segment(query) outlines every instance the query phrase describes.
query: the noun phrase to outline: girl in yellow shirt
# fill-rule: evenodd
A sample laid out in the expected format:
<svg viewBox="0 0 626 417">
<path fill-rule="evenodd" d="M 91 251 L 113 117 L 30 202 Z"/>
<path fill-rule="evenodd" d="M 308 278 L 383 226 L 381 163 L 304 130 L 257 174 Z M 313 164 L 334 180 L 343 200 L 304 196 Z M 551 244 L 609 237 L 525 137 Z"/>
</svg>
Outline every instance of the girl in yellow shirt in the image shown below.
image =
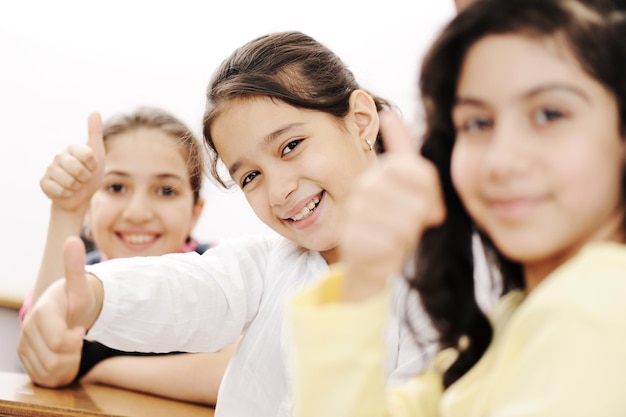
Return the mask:
<svg viewBox="0 0 626 417">
<path fill-rule="evenodd" d="M 346 228 L 340 248 L 340 263 L 326 280 L 295 298 L 290 308 L 296 403 L 295 416 L 424 416 L 428 417 L 529 416 L 626 416 L 626 278 L 626 167 L 626 8 L 601 0 L 480 0 L 466 7 L 441 33 L 423 62 L 419 86 L 425 107 L 427 126 L 420 157 L 410 150 L 410 135 L 393 115 L 381 120 L 388 154 L 378 167 L 363 174 L 346 205 Z M 384 391 L 382 333 L 389 278 L 401 272 L 411 251 L 416 262 L 407 277 L 439 333 L 440 352 L 430 369 L 401 388 Z M 473 232 L 480 234 L 494 271 L 504 279 L 504 296 L 487 318 L 478 307 L 473 294 L 471 245 Z"/>
</svg>

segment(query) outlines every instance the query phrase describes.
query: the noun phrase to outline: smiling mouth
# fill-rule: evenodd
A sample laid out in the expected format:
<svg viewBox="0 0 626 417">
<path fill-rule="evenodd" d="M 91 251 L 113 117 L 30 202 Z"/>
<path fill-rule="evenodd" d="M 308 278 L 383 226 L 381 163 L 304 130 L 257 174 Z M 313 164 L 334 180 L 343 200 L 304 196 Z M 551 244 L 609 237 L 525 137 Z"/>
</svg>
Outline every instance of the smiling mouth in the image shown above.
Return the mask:
<svg viewBox="0 0 626 417">
<path fill-rule="evenodd" d="M 152 234 L 119 234 L 120 238 L 124 241 L 128 243 L 137 245 L 150 243 L 156 240 L 156 236 Z"/>
<path fill-rule="evenodd" d="M 313 198 L 308 204 L 304 206 L 300 212 L 289 218 L 289 220 L 296 222 L 300 221 L 310 216 L 319 204 L 321 199 L 321 195 Z"/>
<path fill-rule="evenodd" d="M 498 200 L 490 201 L 490 206 L 493 213 L 501 217 L 516 217 L 524 215 L 538 206 L 542 203 L 543 199 L 539 197 L 522 197 L 518 198 Z"/>
</svg>

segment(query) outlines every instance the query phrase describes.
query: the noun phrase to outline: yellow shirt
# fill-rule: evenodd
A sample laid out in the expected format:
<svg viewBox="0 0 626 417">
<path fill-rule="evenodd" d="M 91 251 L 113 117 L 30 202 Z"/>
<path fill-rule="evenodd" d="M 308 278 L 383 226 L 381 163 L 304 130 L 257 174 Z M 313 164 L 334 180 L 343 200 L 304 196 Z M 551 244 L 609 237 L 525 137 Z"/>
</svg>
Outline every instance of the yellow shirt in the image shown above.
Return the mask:
<svg viewBox="0 0 626 417">
<path fill-rule="evenodd" d="M 441 352 L 427 371 L 400 387 L 388 389 L 384 388 L 384 348 L 382 335 L 388 294 L 382 294 L 360 303 L 337 303 L 341 277 L 336 271 L 315 287 L 298 295 L 289 306 L 295 402 L 294 417 L 366 417 L 373 416 L 440 417 L 626 417 L 626 246 L 612 243 L 596 243 L 588 246 L 576 257 L 557 269 L 526 298 L 518 291 L 507 294 L 493 310 L 490 317 L 494 326 L 494 339 L 480 361 L 464 376 L 443 392 L 440 373 L 455 359 L 456 352 L 449 349 Z"/>
</svg>

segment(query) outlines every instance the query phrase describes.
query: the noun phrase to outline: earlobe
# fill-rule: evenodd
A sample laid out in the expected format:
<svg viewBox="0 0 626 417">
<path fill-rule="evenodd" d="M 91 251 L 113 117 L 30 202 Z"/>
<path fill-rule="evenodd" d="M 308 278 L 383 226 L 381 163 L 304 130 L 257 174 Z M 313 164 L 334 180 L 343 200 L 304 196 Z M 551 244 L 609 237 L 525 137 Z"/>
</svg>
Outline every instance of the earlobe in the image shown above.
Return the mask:
<svg viewBox="0 0 626 417">
<path fill-rule="evenodd" d="M 203 198 L 199 198 L 197 202 L 194 205 L 192 209 L 192 216 L 191 229 L 189 232 L 191 233 L 195 227 L 198 221 L 199 220 L 203 210 L 205 202 Z"/>
<path fill-rule="evenodd" d="M 372 150 L 379 131 L 379 118 L 374 99 L 366 92 L 362 90 L 355 90 L 350 97 L 350 107 L 358 132 L 358 136 L 366 150 Z"/>
</svg>

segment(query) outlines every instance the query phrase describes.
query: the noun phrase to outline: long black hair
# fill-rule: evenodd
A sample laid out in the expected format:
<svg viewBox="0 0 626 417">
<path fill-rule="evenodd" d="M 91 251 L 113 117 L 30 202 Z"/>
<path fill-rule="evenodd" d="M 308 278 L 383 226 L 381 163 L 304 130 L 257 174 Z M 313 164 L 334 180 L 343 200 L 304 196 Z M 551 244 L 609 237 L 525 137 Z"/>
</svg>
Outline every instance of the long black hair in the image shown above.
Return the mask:
<svg viewBox="0 0 626 417">
<path fill-rule="evenodd" d="M 617 102 L 620 121 L 619 130 L 624 138 L 626 115 L 626 23 L 623 2 L 606 0 L 479 0 L 467 8 L 448 24 L 429 51 L 422 65 L 419 83 L 426 114 L 426 130 L 421 153 L 436 165 L 440 176 L 448 216 L 441 226 L 429 230 L 424 234 L 416 254 L 415 274 L 408 278 L 410 286 L 418 292 L 425 308 L 438 332 L 440 348 L 455 347 L 459 349 L 459 357 L 444 374 L 444 386 L 448 387 L 470 369 L 482 356 L 492 339 L 492 329 L 488 320 L 478 306 L 474 296 L 472 238 L 475 233 L 479 233 L 492 268 L 500 274 L 503 280 L 503 292 L 525 287 L 520 265 L 504 257 L 483 233 L 476 229 L 453 186 L 450 173 L 450 163 L 455 140 L 455 130 L 452 120 L 452 110 L 456 97 L 457 84 L 463 62 L 470 47 L 486 36 L 496 34 L 519 34 L 539 39 L 556 37 L 575 57 L 583 70 L 613 93 Z M 467 346 L 461 340 L 470 341 Z"/>
</svg>

